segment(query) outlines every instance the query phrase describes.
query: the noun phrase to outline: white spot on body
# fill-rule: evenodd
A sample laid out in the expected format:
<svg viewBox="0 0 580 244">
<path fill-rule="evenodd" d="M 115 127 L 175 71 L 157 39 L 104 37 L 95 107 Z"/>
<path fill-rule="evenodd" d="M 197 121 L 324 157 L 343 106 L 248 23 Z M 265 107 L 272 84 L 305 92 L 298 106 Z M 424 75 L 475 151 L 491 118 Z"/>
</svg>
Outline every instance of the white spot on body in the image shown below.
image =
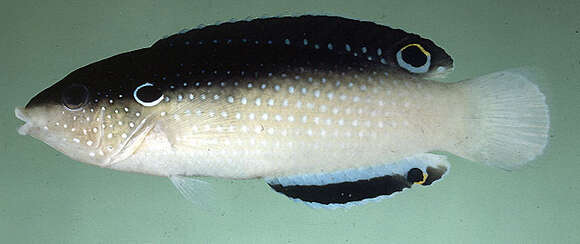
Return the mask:
<svg viewBox="0 0 580 244">
<path fill-rule="evenodd" d="M 327 93 L 327 96 L 329 100 L 332 100 L 334 96 L 335 95 L 331 92 Z"/>
<path fill-rule="evenodd" d="M 301 108 L 302 104 L 303 103 L 299 100 L 297 101 L 295 106 L 297 107 L 295 108 Z"/>
</svg>

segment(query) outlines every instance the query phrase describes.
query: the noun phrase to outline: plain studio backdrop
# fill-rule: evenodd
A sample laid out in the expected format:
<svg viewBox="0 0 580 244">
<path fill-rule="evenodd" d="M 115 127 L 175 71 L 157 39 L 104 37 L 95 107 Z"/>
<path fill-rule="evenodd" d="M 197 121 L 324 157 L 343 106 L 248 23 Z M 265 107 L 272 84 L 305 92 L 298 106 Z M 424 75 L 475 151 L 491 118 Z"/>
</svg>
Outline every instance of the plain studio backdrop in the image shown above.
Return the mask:
<svg viewBox="0 0 580 244">
<path fill-rule="evenodd" d="M 21 1 L 2 1 L 0 12 L 0 239 L 4 243 L 386 243 L 579 243 L 577 231 L 580 205 L 578 135 L 580 80 L 580 1 L 255 1 L 190 0 L 186 1 Z M 529 66 L 539 69 L 541 76 L 537 83 L 547 96 L 551 115 L 550 142 L 544 154 L 522 170 L 507 172 L 451 156 L 452 171 L 443 181 L 429 188 L 414 188 L 391 199 L 346 210 L 330 210 L 312 209 L 273 192 L 262 180 L 239 181 L 207 179 L 217 191 L 209 209 L 195 206 L 183 198 L 166 178 L 118 172 L 75 162 L 33 138 L 19 136 L 15 131 L 22 123 L 14 115 L 14 107 L 24 105 L 34 95 L 57 81 L 76 68 L 113 55 L 147 46 L 166 35 L 203 24 L 265 16 L 324 14 L 367 20 L 416 33 L 434 41 L 455 59 L 455 71 L 445 81 L 455 81 L 509 68 Z"/>
</svg>

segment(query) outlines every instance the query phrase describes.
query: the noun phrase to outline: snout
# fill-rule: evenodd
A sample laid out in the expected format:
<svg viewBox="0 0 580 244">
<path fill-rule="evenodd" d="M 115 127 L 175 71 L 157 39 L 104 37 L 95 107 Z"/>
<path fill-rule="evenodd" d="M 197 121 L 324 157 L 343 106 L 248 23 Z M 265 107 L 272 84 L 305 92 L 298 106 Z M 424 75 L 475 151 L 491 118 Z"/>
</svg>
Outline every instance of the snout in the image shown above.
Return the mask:
<svg viewBox="0 0 580 244">
<path fill-rule="evenodd" d="M 26 123 L 18 129 L 18 133 L 21 135 L 27 135 L 29 131 L 32 127 L 32 124 L 26 112 L 25 108 L 21 107 L 16 107 L 15 110 L 15 116 L 19 119 Z"/>
</svg>

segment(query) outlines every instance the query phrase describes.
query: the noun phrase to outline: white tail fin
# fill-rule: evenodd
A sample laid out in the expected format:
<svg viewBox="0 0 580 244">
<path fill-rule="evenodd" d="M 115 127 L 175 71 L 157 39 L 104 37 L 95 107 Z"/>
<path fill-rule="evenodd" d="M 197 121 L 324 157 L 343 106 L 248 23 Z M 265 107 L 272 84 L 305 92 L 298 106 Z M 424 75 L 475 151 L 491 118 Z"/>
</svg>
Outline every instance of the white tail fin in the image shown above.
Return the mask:
<svg viewBox="0 0 580 244">
<path fill-rule="evenodd" d="M 549 125 L 549 111 L 545 101 L 545 97 L 529 79 L 530 75 L 525 72 L 517 71 L 502 71 L 474 78 L 457 84 L 464 92 L 467 100 L 466 127 L 466 138 L 461 144 L 457 154 L 471 160 L 506 169 L 512 169 L 523 165 L 542 153 L 547 144 Z"/>
</svg>

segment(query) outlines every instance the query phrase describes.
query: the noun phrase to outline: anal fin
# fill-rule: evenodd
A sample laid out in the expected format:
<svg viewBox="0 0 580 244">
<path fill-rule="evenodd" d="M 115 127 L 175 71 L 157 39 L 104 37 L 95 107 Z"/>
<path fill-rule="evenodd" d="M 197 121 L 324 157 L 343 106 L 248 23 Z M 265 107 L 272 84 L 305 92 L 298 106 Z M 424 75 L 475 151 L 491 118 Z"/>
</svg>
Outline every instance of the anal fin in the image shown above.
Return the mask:
<svg viewBox="0 0 580 244">
<path fill-rule="evenodd" d="M 450 167 L 446 157 L 434 154 L 426 153 L 412 156 L 398 161 L 369 167 L 349 169 L 335 172 L 289 176 L 268 179 L 267 183 L 276 191 L 294 200 L 303 202 L 313 207 L 334 208 L 354 206 L 390 197 L 416 184 L 423 185 L 430 185 L 444 176 Z"/>
</svg>

